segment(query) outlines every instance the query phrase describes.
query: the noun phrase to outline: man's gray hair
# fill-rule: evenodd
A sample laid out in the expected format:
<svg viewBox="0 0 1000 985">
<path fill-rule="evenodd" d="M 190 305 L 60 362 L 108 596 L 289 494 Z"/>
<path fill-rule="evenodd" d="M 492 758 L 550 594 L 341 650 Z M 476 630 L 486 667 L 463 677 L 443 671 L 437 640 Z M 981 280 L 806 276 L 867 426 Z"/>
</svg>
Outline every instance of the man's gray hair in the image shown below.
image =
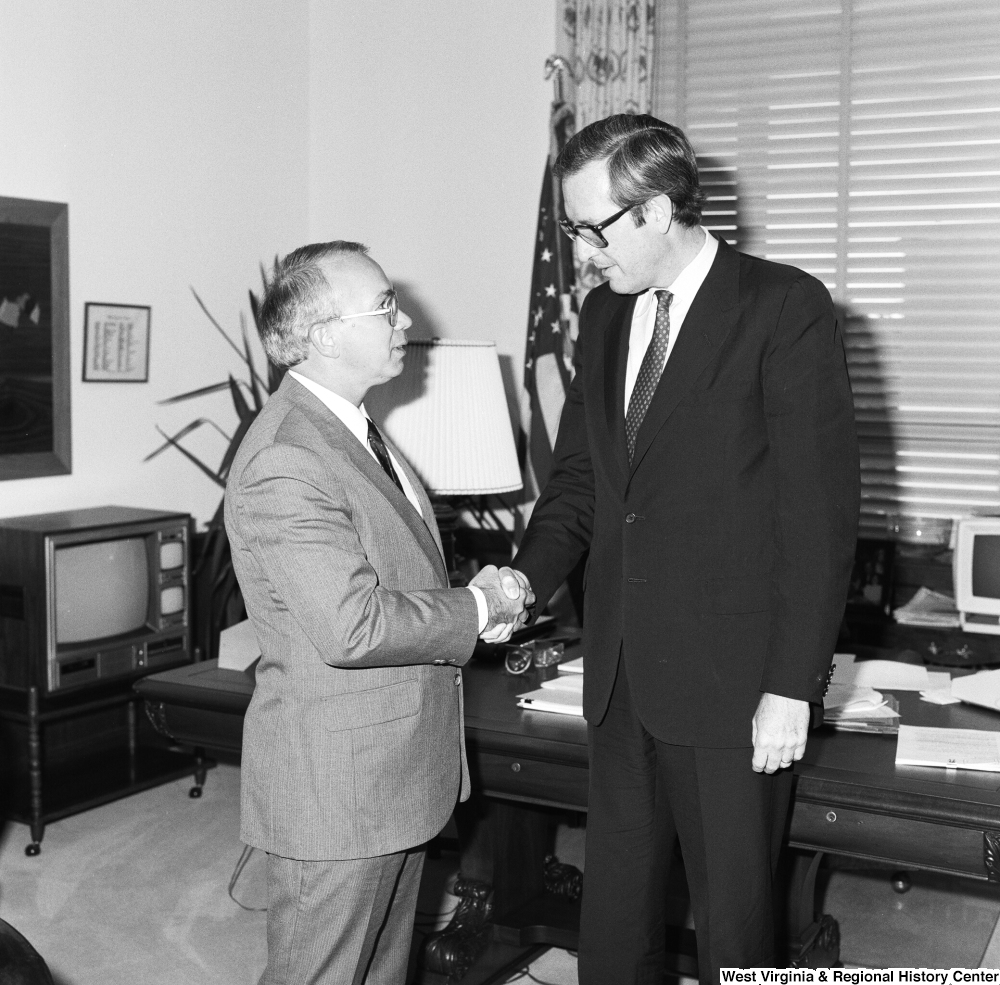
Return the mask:
<svg viewBox="0 0 1000 985">
<path fill-rule="evenodd" d="M 339 312 L 331 304 L 331 286 L 322 269 L 322 262 L 329 258 L 347 255 L 367 255 L 368 247 L 356 242 L 338 240 L 299 247 L 280 260 L 276 258 L 272 274 L 265 288 L 258 312 L 260 338 L 269 360 L 280 368 L 291 367 L 305 360 L 309 350 L 308 330 L 319 319 L 338 316 Z"/>
</svg>

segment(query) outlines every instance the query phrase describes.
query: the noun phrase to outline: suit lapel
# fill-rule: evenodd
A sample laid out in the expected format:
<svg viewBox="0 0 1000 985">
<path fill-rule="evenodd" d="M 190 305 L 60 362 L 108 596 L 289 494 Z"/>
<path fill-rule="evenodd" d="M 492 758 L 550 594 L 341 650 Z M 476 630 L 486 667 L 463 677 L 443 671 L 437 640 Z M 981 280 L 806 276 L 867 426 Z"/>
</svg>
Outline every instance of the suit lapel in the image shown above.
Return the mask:
<svg viewBox="0 0 1000 985">
<path fill-rule="evenodd" d="M 449 584 L 448 573 L 440 534 L 436 521 L 433 506 L 417 474 L 401 452 L 383 433 L 383 438 L 407 477 L 420 505 L 421 516 L 417 516 L 424 531 L 429 534 L 436 548 L 436 559 L 445 586 Z M 416 514 L 408 500 L 404 497 L 410 514 Z M 389 482 L 393 489 L 398 493 L 395 485 Z"/>
<path fill-rule="evenodd" d="M 638 431 L 632 464 L 628 474 L 630 479 L 656 436 L 680 401 L 689 391 L 703 370 L 717 354 L 738 317 L 739 287 L 739 254 L 720 240 L 716 257 L 685 318 L 646 415 Z"/>
<path fill-rule="evenodd" d="M 612 453 L 623 476 L 628 474 L 627 452 L 624 428 L 624 391 L 631 322 L 637 297 L 632 296 L 613 313 L 605 331 L 604 372 L 604 392 L 605 410 Z"/>
<path fill-rule="evenodd" d="M 287 396 L 313 423 L 330 446 L 345 455 L 351 463 L 385 498 L 393 509 L 405 523 L 428 558 L 440 572 L 445 571 L 442 551 L 438 537 L 431 534 L 429 527 L 410 502 L 346 425 L 311 392 L 286 375 L 281 387 L 288 385 Z M 426 517 L 433 518 L 433 509 L 419 481 L 396 448 L 392 446 L 393 452 L 405 470 Z"/>
</svg>

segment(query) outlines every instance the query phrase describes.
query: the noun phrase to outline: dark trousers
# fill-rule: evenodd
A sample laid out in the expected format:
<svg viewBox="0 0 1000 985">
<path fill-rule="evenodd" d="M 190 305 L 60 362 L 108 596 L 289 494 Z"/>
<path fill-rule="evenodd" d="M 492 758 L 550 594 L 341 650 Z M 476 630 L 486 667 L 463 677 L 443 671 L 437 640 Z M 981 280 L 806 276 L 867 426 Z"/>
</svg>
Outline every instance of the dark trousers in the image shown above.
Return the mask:
<svg viewBox="0 0 1000 985">
<path fill-rule="evenodd" d="M 751 748 L 707 748 L 672 745 L 658 740 L 648 733 L 634 710 L 622 656 L 608 712 L 600 726 L 589 726 L 590 784 L 579 953 L 579 985 L 662 985 L 664 970 L 665 886 L 676 837 L 680 841 L 695 923 L 701 984 L 719 982 L 719 967 L 775 966 L 772 887 L 791 790 L 791 771 L 769 775 L 751 770 Z"/>
</svg>

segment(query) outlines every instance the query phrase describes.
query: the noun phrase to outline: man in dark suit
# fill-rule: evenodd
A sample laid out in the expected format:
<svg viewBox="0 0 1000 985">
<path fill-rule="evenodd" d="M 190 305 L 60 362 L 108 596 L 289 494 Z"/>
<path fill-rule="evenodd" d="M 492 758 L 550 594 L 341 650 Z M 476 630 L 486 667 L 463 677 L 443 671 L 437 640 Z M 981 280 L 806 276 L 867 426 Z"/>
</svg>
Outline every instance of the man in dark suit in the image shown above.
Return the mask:
<svg viewBox="0 0 1000 985">
<path fill-rule="evenodd" d="M 585 712 L 589 729 L 591 776 L 579 965 L 581 985 L 660 983 L 663 973 L 665 880 L 675 836 L 679 838 L 694 912 L 701 982 L 718 982 L 719 967 L 774 965 L 771 886 L 790 794 L 791 763 L 804 753 L 811 703 L 821 700 L 843 610 L 855 546 L 859 501 L 858 451 L 843 343 L 829 294 L 821 283 L 800 270 L 738 253 L 699 226 L 703 198 L 694 154 L 681 130 L 648 116 L 620 116 L 599 120 L 572 138 L 556 162 L 565 204 L 564 228 L 609 280 L 589 294 L 581 313 L 575 372 L 560 422 L 553 474 L 534 511 L 514 565 L 543 606 L 584 552 L 590 551 L 584 579 Z"/>
</svg>

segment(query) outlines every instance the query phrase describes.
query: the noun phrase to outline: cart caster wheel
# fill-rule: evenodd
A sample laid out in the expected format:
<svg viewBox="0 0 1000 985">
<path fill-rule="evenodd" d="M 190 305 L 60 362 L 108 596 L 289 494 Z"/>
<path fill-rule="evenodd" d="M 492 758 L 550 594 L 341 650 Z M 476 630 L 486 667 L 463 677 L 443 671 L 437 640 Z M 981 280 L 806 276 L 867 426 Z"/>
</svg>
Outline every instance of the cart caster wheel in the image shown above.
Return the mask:
<svg viewBox="0 0 1000 985">
<path fill-rule="evenodd" d="M 34 842 L 29 844 L 25 848 L 25 855 L 29 857 L 34 857 L 40 855 L 41 848 L 39 843 Z"/>
<path fill-rule="evenodd" d="M 189 791 L 189 797 L 193 799 L 199 799 L 202 795 L 202 786 L 193 786 Z"/>
<path fill-rule="evenodd" d="M 891 880 L 891 884 L 894 892 L 898 894 L 903 894 L 909 891 L 912 885 L 911 879 L 908 873 L 903 871 L 893 873 Z"/>
</svg>

